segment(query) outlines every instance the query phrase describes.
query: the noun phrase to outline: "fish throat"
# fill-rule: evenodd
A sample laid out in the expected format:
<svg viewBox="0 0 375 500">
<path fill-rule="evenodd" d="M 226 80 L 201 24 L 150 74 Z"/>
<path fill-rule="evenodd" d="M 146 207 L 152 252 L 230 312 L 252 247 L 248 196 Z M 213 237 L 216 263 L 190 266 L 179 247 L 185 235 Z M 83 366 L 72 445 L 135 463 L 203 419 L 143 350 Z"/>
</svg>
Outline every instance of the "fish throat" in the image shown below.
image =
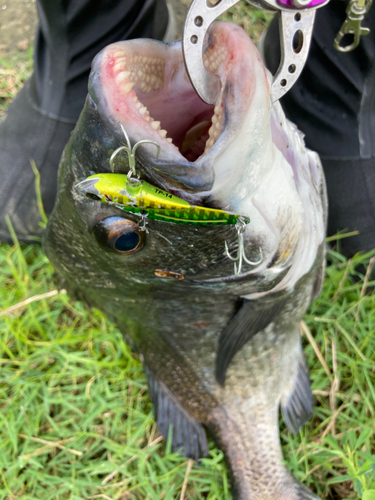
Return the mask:
<svg viewBox="0 0 375 500">
<path fill-rule="evenodd" d="M 241 57 L 241 48 L 244 44 L 238 37 L 235 29 L 223 26 L 219 23 L 210 32 L 207 38 L 203 59 L 206 70 L 219 77 L 221 84 L 221 91 L 214 106 L 203 102 L 196 93 L 187 75 L 183 60 L 181 43 L 167 45 L 151 40 L 135 40 L 122 45 L 116 44 L 109 47 L 103 57 L 101 77 L 110 111 L 126 129 L 133 140 L 149 139 L 158 142 L 167 156 L 193 162 L 208 154 L 219 140 L 227 124 L 228 95 L 232 93 L 234 76 L 232 72 L 233 65 L 237 64 Z M 237 90 L 244 84 L 242 82 L 235 85 Z M 249 78 L 245 71 L 242 78 Z M 237 73 L 234 78 L 239 81 Z"/>
</svg>

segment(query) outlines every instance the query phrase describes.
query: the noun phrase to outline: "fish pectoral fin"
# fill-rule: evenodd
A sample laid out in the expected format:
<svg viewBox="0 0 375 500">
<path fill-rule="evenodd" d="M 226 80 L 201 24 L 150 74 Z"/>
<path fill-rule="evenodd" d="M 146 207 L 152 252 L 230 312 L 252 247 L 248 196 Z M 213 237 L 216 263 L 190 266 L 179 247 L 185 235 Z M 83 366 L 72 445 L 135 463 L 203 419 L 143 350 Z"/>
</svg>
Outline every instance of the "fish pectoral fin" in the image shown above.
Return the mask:
<svg viewBox="0 0 375 500">
<path fill-rule="evenodd" d="M 305 360 L 303 352 L 301 350 L 297 372 L 292 390 L 288 394 L 284 394 L 281 401 L 281 410 L 284 421 L 288 428 L 292 433 L 297 434 L 301 426 L 305 424 L 305 423 L 313 413 L 313 396 L 311 391 L 309 373 Z"/>
<path fill-rule="evenodd" d="M 286 299 L 281 297 L 276 300 L 249 300 L 243 299 L 242 305 L 236 314 L 221 333 L 220 335 L 216 360 L 216 379 L 223 387 L 225 383 L 226 372 L 230 363 L 237 352 L 256 334 L 271 324 L 285 306 Z"/>
<path fill-rule="evenodd" d="M 185 456 L 196 460 L 207 456 L 208 452 L 207 438 L 205 430 L 202 424 L 198 421 L 185 410 L 177 399 L 172 394 L 163 382 L 157 381 L 150 369 L 145 366 L 145 371 L 147 376 L 151 397 L 154 407 L 155 417 L 160 434 L 166 439 L 168 438 L 170 426 L 172 426 L 172 451 L 180 451 Z"/>
</svg>

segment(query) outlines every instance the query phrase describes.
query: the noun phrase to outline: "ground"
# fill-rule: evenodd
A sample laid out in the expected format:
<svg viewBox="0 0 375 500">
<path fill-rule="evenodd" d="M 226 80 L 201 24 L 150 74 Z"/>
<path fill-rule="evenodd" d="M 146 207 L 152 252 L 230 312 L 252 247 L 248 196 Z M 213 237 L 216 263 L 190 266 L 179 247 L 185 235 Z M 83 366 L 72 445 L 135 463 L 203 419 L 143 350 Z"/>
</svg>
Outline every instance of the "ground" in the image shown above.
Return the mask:
<svg viewBox="0 0 375 500">
<path fill-rule="evenodd" d="M 23 52 L 27 50 L 33 42 L 37 20 L 36 5 L 35 0 L 0 0 L 0 59 L 10 59 L 17 56 L 17 52 Z"/>
</svg>

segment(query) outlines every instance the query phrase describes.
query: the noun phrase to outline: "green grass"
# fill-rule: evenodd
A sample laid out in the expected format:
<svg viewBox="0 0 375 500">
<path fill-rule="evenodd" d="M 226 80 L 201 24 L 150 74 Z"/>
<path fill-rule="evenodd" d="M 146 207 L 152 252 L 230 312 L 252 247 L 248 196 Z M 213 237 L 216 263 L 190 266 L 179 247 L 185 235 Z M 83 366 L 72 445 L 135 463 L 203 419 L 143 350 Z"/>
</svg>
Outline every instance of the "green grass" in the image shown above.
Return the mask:
<svg viewBox="0 0 375 500">
<path fill-rule="evenodd" d="M 79 499 L 98 498 L 179 499 L 187 470 L 192 464 L 180 455 L 171 453 L 169 444 L 161 441 L 155 426 L 145 376 L 138 360 L 126 345 L 116 327 L 98 310 L 86 310 L 80 302 L 71 302 L 66 294 L 54 292 L 53 270 L 39 247 L 35 246 L 2 246 L 0 250 L 1 327 L 0 356 L 0 499 Z M 316 403 L 314 416 L 296 438 L 282 427 L 281 437 L 287 464 L 295 475 L 324 498 L 358 498 L 373 500 L 375 492 L 375 451 L 374 447 L 375 413 L 375 296 L 363 288 L 365 276 L 358 271 L 359 264 L 368 265 L 370 255 L 355 258 L 348 262 L 338 253 L 332 251 L 322 294 L 312 307 L 304 320 L 326 365 L 322 365 L 309 341 L 304 337 Z M 210 455 L 199 467 L 194 464 L 190 471 L 184 499 L 231 499 L 222 453 L 210 441 Z M 36 296 L 35 302 L 22 306 L 23 300 Z"/>
<path fill-rule="evenodd" d="M 88 498 L 179 498 L 189 461 L 177 454 L 172 454 L 168 443 L 161 442 L 155 425 L 145 377 L 140 364 L 125 344 L 119 331 L 97 310 L 87 311 L 80 302 L 71 303 L 65 293 L 46 298 L 41 298 L 53 288 L 52 275 L 53 270 L 38 246 L 30 246 L 23 248 L 2 246 L 0 254 L 1 307 L 3 311 L 31 296 L 40 295 L 39 300 L 2 315 L 1 321 L 0 364 L 0 435 L 0 499 L 23 498 L 27 499 Z M 229 498 L 223 454 L 211 445 L 210 457 L 204 460 L 204 468 L 192 467 L 188 489 L 191 498 L 202 498 L 209 492 L 208 498 Z"/>
<path fill-rule="evenodd" d="M 220 19 L 223 20 L 233 22 L 242 27 L 250 36 L 254 42 L 258 41 L 262 33 L 271 21 L 275 14 L 274 13 L 256 8 L 246 2 L 240 2 L 233 7 L 221 16 Z"/>
<path fill-rule="evenodd" d="M 222 453 L 210 440 L 210 455 L 198 466 L 170 450 L 170 444 L 161 440 L 155 425 L 145 377 L 138 359 L 125 344 L 119 331 L 98 310 L 88 310 L 79 302 L 72 302 L 65 293 L 57 293 L 53 280 L 53 269 L 38 246 L 3 246 L 0 252 L 0 500 L 91 499 L 208 499 L 229 500 L 231 495 Z M 330 251 L 326 277 L 322 294 L 306 314 L 303 340 L 316 401 L 314 416 L 297 436 L 292 436 L 281 423 L 281 436 L 286 462 L 294 474 L 324 499 L 375 499 L 375 299 L 366 273 L 372 254 L 356 257 L 348 262 L 338 251 Z M 8 61 L 0 60 L 0 114 L 31 72 L 31 52 Z M 226 17 L 241 23 L 257 37 L 270 16 L 260 11 L 249 10 L 242 3 Z M 33 302 L 23 304 L 28 298 L 34 298 Z"/>
</svg>

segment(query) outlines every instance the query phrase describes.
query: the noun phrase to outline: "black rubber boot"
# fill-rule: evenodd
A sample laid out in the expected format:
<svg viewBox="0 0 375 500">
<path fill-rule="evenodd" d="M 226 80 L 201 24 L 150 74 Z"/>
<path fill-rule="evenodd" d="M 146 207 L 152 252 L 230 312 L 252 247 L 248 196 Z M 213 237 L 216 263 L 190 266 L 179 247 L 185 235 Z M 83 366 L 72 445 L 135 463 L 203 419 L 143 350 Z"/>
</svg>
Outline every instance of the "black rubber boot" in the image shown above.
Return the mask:
<svg viewBox="0 0 375 500">
<path fill-rule="evenodd" d="M 371 29 L 371 33 L 361 38 L 360 46 L 352 52 L 342 53 L 333 48 L 334 39 L 345 19 L 347 2 L 340 0 L 332 0 L 325 8 L 318 9 L 309 56 L 305 67 L 298 81 L 281 101 L 284 110 L 288 118 L 295 123 L 304 134 L 307 146 L 320 154 L 326 176 L 329 202 L 329 212 L 328 235 L 345 229 L 349 231 L 358 230 L 360 235 L 341 240 L 341 251 L 348 256 L 375 248 L 375 48 L 375 12 L 373 7 L 365 18 L 363 25 Z M 264 41 L 264 54 L 268 68 L 274 74 L 278 66 L 280 57 L 278 24 L 276 18 L 271 24 Z"/>
<path fill-rule="evenodd" d="M 162 39 L 167 28 L 168 16 L 165 0 L 39 0 L 38 5 L 39 22 L 34 53 L 34 73 L 9 107 L 0 125 L 0 242 L 11 242 L 5 218 L 8 213 L 18 238 L 23 242 L 37 241 L 41 234 L 40 217 L 36 202 L 35 177 L 30 164 L 30 159 L 34 160 L 40 172 L 42 201 L 47 215 L 52 211 L 56 194 L 58 165 L 64 147 L 83 107 L 87 91 L 87 82 L 92 59 L 104 46 L 119 40 L 143 37 Z"/>
</svg>

